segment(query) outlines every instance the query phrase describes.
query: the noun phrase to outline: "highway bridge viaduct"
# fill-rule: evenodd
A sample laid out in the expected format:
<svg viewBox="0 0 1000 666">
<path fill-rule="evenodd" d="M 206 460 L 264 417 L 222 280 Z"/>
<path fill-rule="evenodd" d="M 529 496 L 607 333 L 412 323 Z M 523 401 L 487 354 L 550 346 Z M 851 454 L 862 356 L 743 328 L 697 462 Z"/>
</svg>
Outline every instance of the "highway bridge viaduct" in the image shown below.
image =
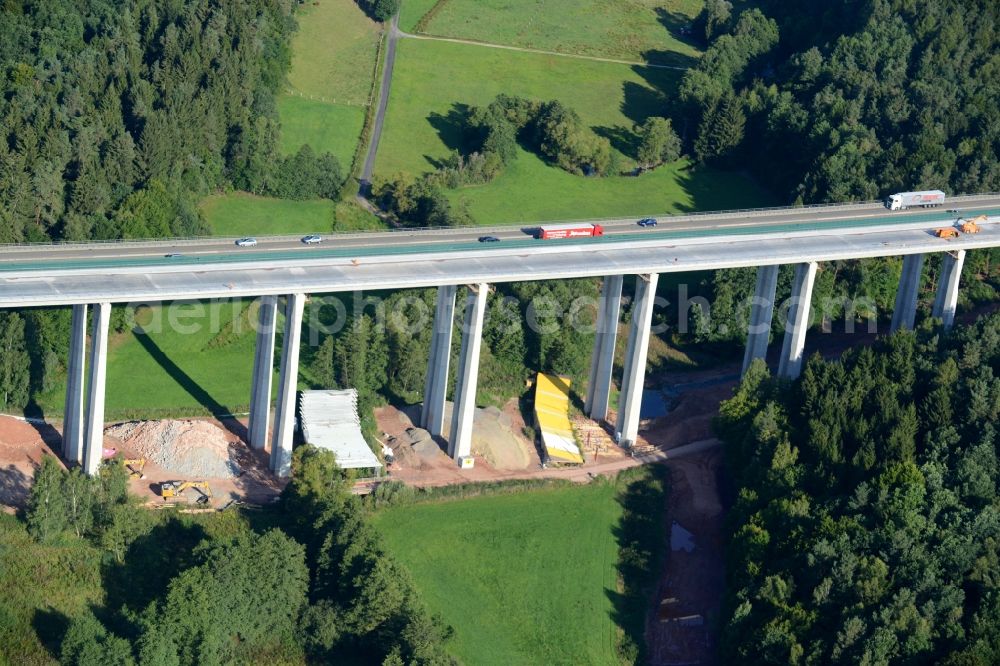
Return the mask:
<svg viewBox="0 0 1000 666">
<path fill-rule="evenodd" d="M 282 477 L 290 474 L 301 329 L 307 294 L 437 287 L 437 300 L 421 422 L 433 435 L 448 438 L 450 455 L 457 460 L 470 455 L 480 349 L 489 285 L 501 282 L 601 276 L 603 283 L 585 409 L 593 419 L 607 419 L 612 385 L 613 359 L 625 276 L 636 276 L 615 431 L 625 447 L 636 441 L 657 279 L 660 273 L 756 266 L 758 283 L 751 311 L 743 368 L 766 355 L 780 265 L 796 266 L 778 373 L 792 379 L 800 373 L 817 264 L 826 261 L 902 255 L 904 259 L 891 325 L 892 330 L 913 327 L 924 257 L 935 252 L 944 256 L 932 314 L 952 325 L 966 250 L 1000 246 L 1000 196 L 977 195 L 950 199 L 947 210 L 888 212 L 877 203 L 713 213 L 662 218 L 657 229 L 638 229 L 634 220 L 602 220 L 606 234 L 600 238 L 536 241 L 519 228 L 430 230 L 335 235 L 319 247 L 304 247 L 297 238 L 263 238 L 256 248 L 235 248 L 232 239 L 199 239 L 147 242 L 7 246 L 0 253 L 0 307 L 73 306 L 64 431 L 64 458 L 95 474 L 102 457 L 107 350 L 112 303 L 244 297 L 261 299 L 250 401 L 249 444 L 259 450 L 270 444 L 272 471 Z M 451 424 L 446 430 L 444 413 L 456 302 L 459 285 L 468 285 Z M 936 228 L 955 224 L 958 218 L 981 214 L 990 217 L 980 233 L 943 241 L 933 233 Z M 284 324 L 274 422 L 269 424 L 279 296 L 284 296 Z M 477 243 L 479 234 L 496 235 L 502 243 Z M 93 312 L 88 352 L 87 309 Z"/>
</svg>

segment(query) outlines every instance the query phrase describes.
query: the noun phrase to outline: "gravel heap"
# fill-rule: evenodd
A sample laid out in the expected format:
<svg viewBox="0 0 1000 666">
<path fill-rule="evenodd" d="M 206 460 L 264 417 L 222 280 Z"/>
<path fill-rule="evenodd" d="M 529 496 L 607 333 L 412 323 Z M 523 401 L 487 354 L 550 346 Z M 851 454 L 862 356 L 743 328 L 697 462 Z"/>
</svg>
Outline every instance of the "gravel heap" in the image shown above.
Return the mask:
<svg viewBox="0 0 1000 666">
<path fill-rule="evenodd" d="M 107 429 L 106 434 L 118 438 L 128 450 L 168 471 L 190 480 L 209 478 L 234 478 L 241 472 L 229 450 L 229 435 L 215 424 L 204 421 L 182 420 L 165 420 L 161 421 L 136 421 L 116 425 Z"/>
</svg>

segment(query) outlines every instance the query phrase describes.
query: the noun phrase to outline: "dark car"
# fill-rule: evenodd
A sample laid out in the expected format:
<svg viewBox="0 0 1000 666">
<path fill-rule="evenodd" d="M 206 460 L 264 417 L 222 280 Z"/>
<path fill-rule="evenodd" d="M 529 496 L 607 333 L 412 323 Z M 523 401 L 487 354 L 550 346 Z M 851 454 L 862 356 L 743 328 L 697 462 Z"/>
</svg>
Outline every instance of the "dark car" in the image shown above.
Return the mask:
<svg viewBox="0 0 1000 666">
<path fill-rule="evenodd" d="M 491 236 L 482 236 L 478 238 L 478 241 L 482 243 L 497 242 L 501 240 L 495 236 Z"/>
<path fill-rule="evenodd" d="M 657 220 L 654 218 L 643 218 L 637 222 L 638 226 L 643 227 L 653 227 L 657 226 Z"/>
</svg>

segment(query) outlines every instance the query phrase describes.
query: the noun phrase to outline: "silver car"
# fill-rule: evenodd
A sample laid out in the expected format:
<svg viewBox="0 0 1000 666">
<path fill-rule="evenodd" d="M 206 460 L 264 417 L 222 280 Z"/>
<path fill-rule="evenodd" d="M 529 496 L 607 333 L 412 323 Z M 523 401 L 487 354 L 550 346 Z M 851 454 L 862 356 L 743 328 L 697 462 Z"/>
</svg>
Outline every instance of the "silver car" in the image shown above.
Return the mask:
<svg viewBox="0 0 1000 666">
<path fill-rule="evenodd" d="M 322 242 L 322 237 L 318 235 L 307 235 L 301 239 L 302 243 L 309 245 L 314 244 L 318 244 Z"/>
<path fill-rule="evenodd" d="M 246 237 L 236 240 L 235 244 L 240 247 L 253 247 L 257 245 L 257 239 L 253 237 Z"/>
</svg>

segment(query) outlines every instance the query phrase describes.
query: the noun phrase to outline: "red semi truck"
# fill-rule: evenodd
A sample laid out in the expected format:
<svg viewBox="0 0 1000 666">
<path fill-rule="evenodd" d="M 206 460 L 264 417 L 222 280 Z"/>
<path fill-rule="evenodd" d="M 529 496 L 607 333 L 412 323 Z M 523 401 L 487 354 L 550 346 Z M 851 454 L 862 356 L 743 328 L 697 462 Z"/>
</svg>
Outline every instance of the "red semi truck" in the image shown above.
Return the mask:
<svg viewBox="0 0 1000 666">
<path fill-rule="evenodd" d="M 566 238 L 591 237 L 603 236 L 604 230 L 601 225 L 595 224 L 567 223 L 567 224 L 544 225 L 539 227 L 538 238 L 543 239 Z"/>
</svg>

